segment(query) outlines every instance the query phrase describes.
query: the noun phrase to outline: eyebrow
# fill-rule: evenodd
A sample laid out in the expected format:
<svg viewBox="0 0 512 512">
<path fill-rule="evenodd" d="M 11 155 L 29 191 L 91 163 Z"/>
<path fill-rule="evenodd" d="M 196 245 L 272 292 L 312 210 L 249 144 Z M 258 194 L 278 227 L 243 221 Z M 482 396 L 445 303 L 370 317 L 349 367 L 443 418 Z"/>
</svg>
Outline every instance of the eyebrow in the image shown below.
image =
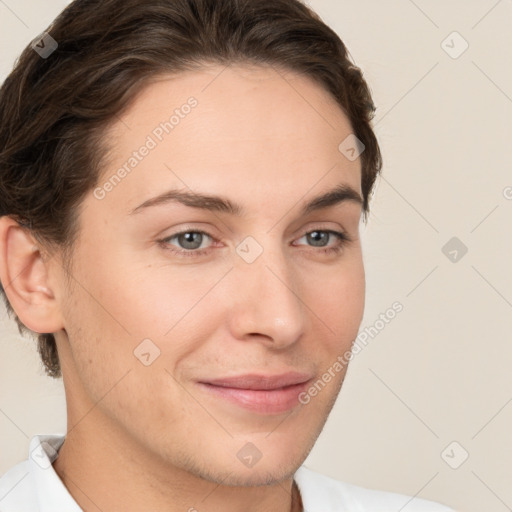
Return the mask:
<svg viewBox="0 0 512 512">
<path fill-rule="evenodd" d="M 227 198 L 221 196 L 209 195 L 191 191 L 183 191 L 172 189 L 145 201 L 130 212 L 130 215 L 141 212 L 150 207 L 161 205 L 173 202 L 177 202 L 189 207 L 197 208 L 205 210 L 221 212 L 236 216 L 243 216 L 246 210 L 239 204 L 233 202 Z M 300 214 L 305 215 L 318 210 L 326 208 L 348 201 L 356 202 L 362 206 L 364 203 L 360 194 L 354 189 L 347 185 L 338 185 L 338 186 L 312 199 L 302 207 Z"/>
</svg>

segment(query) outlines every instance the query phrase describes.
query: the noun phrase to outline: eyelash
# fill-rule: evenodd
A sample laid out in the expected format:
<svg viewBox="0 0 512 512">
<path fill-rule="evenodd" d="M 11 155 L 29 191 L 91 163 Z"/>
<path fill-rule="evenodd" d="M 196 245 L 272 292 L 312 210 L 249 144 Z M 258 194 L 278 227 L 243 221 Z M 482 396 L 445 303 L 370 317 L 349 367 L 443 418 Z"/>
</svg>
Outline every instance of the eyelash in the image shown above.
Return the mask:
<svg viewBox="0 0 512 512">
<path fill-rule="evenodd" d="M 207 254 L 211 249 L 211 247 L 206 249 L 187 249 L 177 250 L 169 247 L 169 241 L 186 233 L 196 233 L 205 235 L 213 240 L 216 240 L 209 233 L 199 230 L 185 230 L 180 232 L 179 232 L 158 241 L 163 248 L 181 257 L 198 257 Z M 340 252 L 351 239 L 346 233 L 333 230 L 321 229 L 314 229 L 303 234 L 300 238 L 315 232 L 328 233 L 336 236 L 339 241 L 339 245 L 332 247 L 318 247 L 319 251 L 325 254 L 336 254 Z"/>
</svg>

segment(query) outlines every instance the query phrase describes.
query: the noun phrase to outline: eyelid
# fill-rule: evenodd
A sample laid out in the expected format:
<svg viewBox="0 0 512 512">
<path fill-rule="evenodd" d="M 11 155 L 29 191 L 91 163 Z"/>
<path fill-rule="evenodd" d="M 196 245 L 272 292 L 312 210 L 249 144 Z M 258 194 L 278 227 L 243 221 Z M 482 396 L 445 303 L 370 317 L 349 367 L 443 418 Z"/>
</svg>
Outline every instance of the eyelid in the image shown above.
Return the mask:
<svg viewBox="0 0 512 512">
<path fill-rule="evenodd" d="M 169 240 L 177 237 L 186 233 L 197 233 L 205 235 L 209 238 L 214 242 L 218 241 L 215 237 L 206 231 L 199 229 L 188 228 L 184 228 L 179 231 L 172 234 L 156 241 L 166 249 L 178 254 L 201 254 L 206 251 L 210 250 L 211 246 L 205 249 L 197 249 L 191 250 L 176 248 L 178 249 L 169 249 Z"/>
</svg>

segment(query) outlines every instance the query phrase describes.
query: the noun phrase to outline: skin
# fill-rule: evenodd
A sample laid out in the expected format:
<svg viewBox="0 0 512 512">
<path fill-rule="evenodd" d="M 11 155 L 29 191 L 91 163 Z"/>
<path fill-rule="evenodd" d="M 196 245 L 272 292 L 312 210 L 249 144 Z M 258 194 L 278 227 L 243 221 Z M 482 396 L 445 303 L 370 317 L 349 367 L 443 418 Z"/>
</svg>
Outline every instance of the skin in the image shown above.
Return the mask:
<svg viewBox="0 0 512 512">
<path fill-rule="evenodd" d="M 53 466 L 78 504 L 86 511 L 235 511 L 260 512 L 291 510 L 293 474 L 309 453 L 322 429 L 340 391 L 346 366 L 306 405 L 299 404 L 285 413 L 265 414 L 253 412 L 206 393 L 195 381 L 248 373 L 275 374 L 290 370 L 308 372 L 317 379 L 351 346 L 360 325 L 364 307 L 364 272 L 359 232 L 362 205 L 353 200 L 300 216 L 301 205 L 338 185 L 348 185 L 361 194 L 361 160 L 348 161 L 337 147 L 352 131 L 348 119 L 328 92 L 306 77 L 270 68 L 235 65 L 212 66 L 152 81 L 107 130 L 111 153 L 100 184 L 105 183 L 171 112 L 193 95 L 199 103 L 137 166 L 101 200 L 88 192 L 80 209 L 80 232 L 74 252 L 69 284 L 58 253 L 48 258 L 31 234 L 6 217 L 0 219 L 2 280 L 19 319 L 36 332 L 55 332 L 67 399 L 68 435 Z M 141 203 L 171 188 L 221 195 L 245 207 L 244 217 L 198 209 L 174 202 L 129 213 Z M 169 249 L 187 251 L 186 241 L 172 235 L 184 230 L 208 232 L 199 245 L 208 252 L 197 257 L 180 256 Z M 317 230 L 344 231 L 350 238 L 338 253 L 325 254 L 321 249 L 341 245 L 335 234 L 325 238 L 323 247 L 306 233 Z M 236 251 L 236 246 L 248 236 L 253 237 L 264 252 L 249 264 Z M 133 353 L 143 339 L 151 339 L 161 354 L 147 367 Z M 263 456 L 252 468 L 241 463 L 236 453 L 250 441 Z"/>
</svg>

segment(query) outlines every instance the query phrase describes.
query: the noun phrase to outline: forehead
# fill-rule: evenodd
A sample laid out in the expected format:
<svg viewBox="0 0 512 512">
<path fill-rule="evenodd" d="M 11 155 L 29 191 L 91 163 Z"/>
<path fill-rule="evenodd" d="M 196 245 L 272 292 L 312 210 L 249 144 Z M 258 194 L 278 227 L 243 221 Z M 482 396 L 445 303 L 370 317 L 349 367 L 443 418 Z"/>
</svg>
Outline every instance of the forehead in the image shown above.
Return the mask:
<svg viewBox="0 0 512 512">
<path fill-rule="evenodd" d="M 141 198 L 160 192 L 166 187 L 183 187 L 225 195 L 226 187 L 255 198 L 258 191 L 270 201 L 267 191 L 274 190 L 275 198 L 284 192 L 303 195 L 323 179 L 325 187 L 345 182 L 360 192 L 360 160 L 349 161 L 338 149 L 341 142 L 351 134 L 350 122 L 331 94 L 309 77 L 277 68 L 235 65 L 226 66 L 213 65 L 193 71 L 158 76 L 145 86 L 130 105 L 116 120 L 106 133 L 111 148 L 109 164 L 100 181 L 100 186 L 124 167 L 122 182 L 116 183 L 107 196 L 112 205 L 121 198 L 128 211 Z"/>
<path fill-rule="evenodd" d="M 137 134 L 133 130 L 142 129 L 146 132 L 163 121 L 167 120 L 192 97 L 197 100 L 199 108 L 194 109 L 194 120 L 188 122 L 198 129 L 202 126 L 209 137 L 216 135 L 240 140 L 254 136 L 271 140 L 284 139 L 310 138 L 320 131 L 329 132 L 336 138 L 336 131 L 349 128 L 349 122 L 338 103 L 324 87 L 308 76 L 280 68 L 234 64 L 223 66 L 212 64 L 196 70 L 169 75 L 162 74 L 152 78 L 136 96 L 122 115 L 115 118 L 109 134 L 123 137 Z M 215 130 L 211 132 L 212 124 Z"/>
</svg>

